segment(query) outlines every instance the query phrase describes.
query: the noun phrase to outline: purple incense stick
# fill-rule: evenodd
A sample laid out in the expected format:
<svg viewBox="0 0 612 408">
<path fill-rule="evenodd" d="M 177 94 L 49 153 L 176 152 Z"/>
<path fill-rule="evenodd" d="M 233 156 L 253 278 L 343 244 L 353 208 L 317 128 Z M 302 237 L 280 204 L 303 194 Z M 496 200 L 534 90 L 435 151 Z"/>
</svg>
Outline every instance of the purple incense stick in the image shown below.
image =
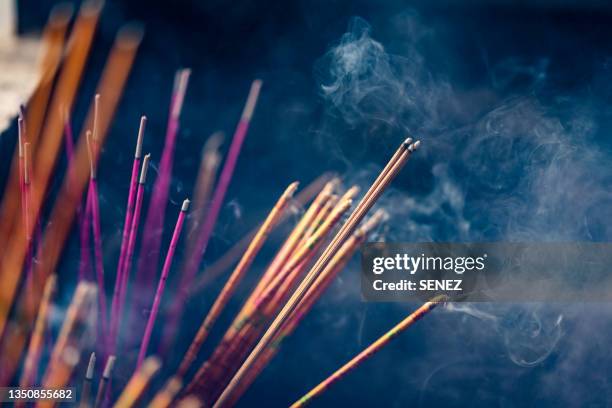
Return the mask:
<svg viewBox="0 0 612 408">
<path fill-rule="evenodd" d="M 163 152 L 159 165 L 158 177 L 154 185 L 143 231 L 143 240 L 140 251 L 136 273 L 136 281 L 140 290 L 145 291 L 139 299 L 149 299 L 148 292 L 153 290 L 152 285 L 154 276 L 157 269 L 166 208 L 168 200 L 168 196 L 172 173 L 174 151 L 179 125 L 179 121 L 190 74 L 190 69 L 182 69 L 176 73 L 173 91 L 171 99 L 169 116 Z"/>
<path fill-rule="evenodd" d="M 97 182 L 95 174 L 91 181 L 91 211 L 93 227 L 94 251 L 96 275 L 98 286 L 99 303 L 101 324 L 102 338 L 105 340 L 103 344 L 108 344 L 107 341 L 108 332 L 107 323 L 107 313 L 106 294 L 104 282 L 104 272 L 102 248 L 100 219 Z"/>
<path fill-rule="evenodd" d="M 133 215 L 134 206 L 136 198 L 136 193 L 138 181 L 138 174 L 140 169 L 143 139 L 147 121 L 146 115 L 141 117 L 141 118 L 137 141 L 129 187 L 128 197 L 126 207 L 126 213 L 124 222 L 120 252 L 115 279 L 116 279 L 115 284 L 114 293 L 118 291 L 118 286 L 121 282 L 119 278 L 122 274 L 129 236 L 130 227 Z"/>
<path fill-rule="evenodd" d="M 162 345 L 162 350 L 167 350 L 174 335 L 177 323 L 180 318 L 188 292 L 205 252 L 224 200 L 225 195 L 233 174 L 234 169 L 254 111 L 262 83 L 256 79 L 252 84 L 242 115 L 234 134 L 230 148 L 203 224 L 196 241 L 192 255 L 186 262 L 182 270 L 177 297 L 171 308 L 168 320 L 168 324 Z"/>
<path fill-rule="evenodd" d="M 86 279 L 88 277 L 91 263 L 90 258 L 89 240 L 91 223 L 91 181 L 90 179 L 85 206 L 85 211 L 83 215 L 80 231 L 80 244 L 81 254 L 79 266 L 79 271 L 78 275 L 79 281 Z"/>
<path fill-rule="evenodd" d="M 115 285 L 112 304 L 111 317 L 111 353 L 116 346 L 122 308 L 125 301 L 126 289 L 128 281 L 128 277 L 131 267 L 140 216 L 144 194 L 144 187 L 146 180 L 150 156 L 148 153 L 144 158 L 137 191 L 133 217 L 131 221 L 129 238 L 125 257 L 124 266 L 121 271 L 121 275 L 117 277 L 118 285 Z"/>
<path fill-rule="evenodd" d="M 154 298 L 153 304 L 151 309 L 142 341 L 139 352 L 136 369 L 140 368 L 145 356 L 148 347 L 155 322 L 159 309 L 162 297 L 174 254 L 178 243 L 187 210 L 188 210 L 190 201 L 187 198 L 183 203 L 176 224 L 167 254 Z"/>
</svg>

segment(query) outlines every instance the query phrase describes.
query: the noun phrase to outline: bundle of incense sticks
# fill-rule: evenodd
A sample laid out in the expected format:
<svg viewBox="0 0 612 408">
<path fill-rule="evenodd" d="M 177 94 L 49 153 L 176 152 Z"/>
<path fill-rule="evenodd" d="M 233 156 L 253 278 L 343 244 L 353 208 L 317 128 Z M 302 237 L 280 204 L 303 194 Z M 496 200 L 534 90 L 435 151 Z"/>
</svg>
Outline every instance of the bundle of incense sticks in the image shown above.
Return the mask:
<svg viewBox="0 0 612 408">
<path fill-rule="evenodd" d="M 349 218 L 335 236 L 272 322 L 262 337 L 239 368 L 214 404 L 215 407 L 225 406 L 233 399 L 240 383 L 256 362 L 279 334 L 286 323 L 315 282 L 321 273 L 344 242 L 350 235 L 404 165 L 411 153 L 418 148 L 419 142 L 413 144 L 411 139 L 406 139 L 401 145 L 362 199 Z"/>
<path fill-rule="evenodd" d="M 162 313 L 162 298 L 178 247 L 190 200 L 183 201 L 154 294 L 150 284 L 155 275 L 168 197 L 179 118 L 190 70 L 178 71 L 171 104 L 166 141 L 145 222 L 140 225 L 150 155 L 141 156 L 146 117 L 141 118 L 128 190 L 125 216 L 109 315 L 107 311 L 98 184 L 98 160 L 142 36 L 141 30 L 133 25 L 120 31 L 112 49 L 75 148 L 68 113 L 72 110 L 101 10 L 101 2 L 85 1 L 73 25 L 68 42 L 64 39 L 70 25 L 71 9 L 57 9 L 45 32 L 49 45 L 43 60 L 42 78 L 31 101 L 22 109 L 18 121 L 18 143 L 0 210 L 0 331 L 0 386 L 11 385 L 23 358 L 23 368 L 18 385 L 54 388 L 80 384 L 81 406 L 103 407 L 116 400 L 115 407 L 130 407 L 139 403 L 161 363 L 157 357 L 146 357 L 155 326 L 164 330 L 161 350 L 174 351 L 169 349 L 197 272 L 212 235 L 256 105 L 262 81 L 254 81 L 215 186 L 220 157 L 221 135 L 213 135 L 204 147 L 195 189 L 196 206 L 186 242 L 187 251 L 177 277 L 178 289 L 167 314 Z M 359 190 L 355 185 L 340 194 L 340 181 L 326 173 L 297 195 L 297 181 L 286 188 L 265 219 L 213 265 L 203 277 L 201 287 L 237 263 L 187 349 L 176 372 L 153 397 L 151 406 L 225 406 L 235 403 L 277 353 L 284 338 L 292 333 L 369 234 L 386 216 L 379 210 L 360 226 L 361 221 L 419 144 L 406 139 L 372 185 L 350 216 L 342 222 Z M 287 218 L 292 203 L 304 206 L 313 199 L 275 254 L 210 357 L 197 370 L 177 403 L 175 400 L 200 353 L 200 349 L 274 228 Z M 79 219 L 83 260 L 76 289 L 55 343 L 45 334 L 54 288 L 67 286 L 54 275 L 76 215 Z M 434 307 L 438 301 L 433 299 L 297 403 L 307 402 Z M 134 313 L 142 302 L 152 306 L 148 318 L 124 331 L 127 338 L 141 342 L 137 360 L 132 362 L 118 344 L 127 315 Z M 65 140 L 68 167 L 55 202 L 48 209 L 46 199 L 62 140 Z M 111 395 L 109 384 L 117 354 L 124 368 L 135 371 L 119 396 Z M 92 353 L 84 377 L 73 375 L 83 352 L 89 348 Z M 93 385 L 96 355 L 106 362 L 96 391 Z M 141 238 L 141 256 L 133 259 L 141 226 L 145 232 Z M 42 231 L 41 215 L 51 209 L 47 227 Z M 46 344 L 53 345 L 48 362 L 43 358 Z M 138 265 L 136 277 L 132 277 L 132 265 Z M 52 406 L 50 400 L 37 406 Z M 97 337 L 96 346 L 87 341 Z M 39 381 L 37 372 L 45 372 Z M 99 322 L 98 336 L 93 336 Z"/>
<path fill-rule="evenodd" d="M 256 341 L 268 322 L 279 309 L 290 293 L 321 245 L 337 223 L 342 215 L 349 207 L 352 196 L 356 193 L 356 188 L 350 188 L 341 200 L 332 194 L 338 180 L 332 180 L 326 184 L 291 232 L 238 314 L 233 323 L 210 358 L 198 371 L 194 379 L 187 388 L 187 392 L 196 392 L 204 397 L 206 403 L 212 402 L 239 364 Z M 187 353 L 179 370 L 179 375 L 184 375 L 194 356 Z"/>
</svg>

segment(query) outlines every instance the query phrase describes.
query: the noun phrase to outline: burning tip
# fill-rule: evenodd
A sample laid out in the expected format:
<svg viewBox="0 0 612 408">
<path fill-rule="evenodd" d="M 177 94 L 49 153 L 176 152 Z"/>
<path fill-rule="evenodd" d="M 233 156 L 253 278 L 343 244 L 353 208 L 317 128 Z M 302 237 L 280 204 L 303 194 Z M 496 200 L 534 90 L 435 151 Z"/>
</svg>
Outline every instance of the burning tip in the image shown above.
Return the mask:
<svg viewBox="0 0 612 408">
<path fill-rule="evenodd" d="M 147 175 L 150 158 L 150 154 L 146 154 L 144 157 L 139 182 L 141 184 L 145 184 Z"/>
<path fill-rule="evenodd" d="M 299 182 L 297 180 L 289 185 L 286 191 L 286 194 L 289 196 L 293 196 L 293 195 L 297 190 L 299 186 Z"/>
<path fill-rule="evenodd" d="M 90 356 L 85 378 L 88 380 L 92 380 L 94 375 L 95 364 L 96 360 L 96 356 L 95 352 L 92 352 Z"/>
<path fill-rule="evenodd" d="M 419 147 L 421 143 L 421 142 L 422 141 L 418 140 L 411 145 L 412 147 L 411 151 L 416 151 Z"/>
<path fill-rule="evenodd" d="M 116 356 L 112 355 L 108 357 L 103 373 L 103 377 L 107 379 L 111 377 L 115 362 L 116 358 Z"/>
<path fill-rule="evenodd" d="M 189 199 L 185 199 L 183 202 L 181 209 L 182 212 L 187 212 L 189 208 L 190 204 L 190 200 Z"/>
<path fill-rule="evenodd" d="M 242 120 L 250 121 L 254 112 L 262 85 L 262 81 L 260 79 L 256 79 L 252 83 L 242 115 Z"/>
<path fill-rule="evenodd" d="M 137 143 L 135 153 L 135 158 L 140 158 L 142 155 L 142 148 L 144 135 L 146 127 L 147 119 L 147 117 L 143 115 L 141 118 L 140 123 L 137 140 Z"/>
<path fill-rule="evenodd" d="M 412 142 L 414 140 L 410 137 L 406 138 L 402 144 L 404 147 L 408 148 Z"/>
</svg>

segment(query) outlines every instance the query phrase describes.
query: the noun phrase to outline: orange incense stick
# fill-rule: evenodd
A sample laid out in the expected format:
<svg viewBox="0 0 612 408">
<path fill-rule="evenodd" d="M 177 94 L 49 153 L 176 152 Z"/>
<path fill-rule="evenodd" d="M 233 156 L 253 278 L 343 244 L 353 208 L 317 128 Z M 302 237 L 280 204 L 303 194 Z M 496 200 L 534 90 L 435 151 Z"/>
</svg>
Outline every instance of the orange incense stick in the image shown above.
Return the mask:
<svg viewBox="0 0 612 408">
<path fill-rule="evenodd" d="M 178 370 L 178 375 L 183 377 L 196 357 L 199 350 L 206 339 L 213 325 L 219 316 L 264 243 L 271 230 L 277 221 L 298 187 L 298 183 L 294 182 L 288 186 L 270 212 L 241 259 L 239 263 L 225 285 L 205 318 L 181 363 Z"/>
<path fill-rule="evenodd" d="M 434 298 L 424 304 L 414 312 L 352 359 L 347 363 L 293 404 L 292 403 L 291 408 L 296 408 L 305 406 L 314 398 L 322 394 L 328 388 L 377 352 L 381 350 L 388 343 L 431 311 L 439 304 L 447 300 L 443 295 Z"/>
<path fill-rule="evenodd" d="M 141 366 L 133 375 L 114 405 L 115 408 L 130 408 L 134 406 L 148 385 L 151 379 L 157 372 L 161 366 L 161 362 L 157 357 L 151 356 L 146 359 Z"/>
</svg>

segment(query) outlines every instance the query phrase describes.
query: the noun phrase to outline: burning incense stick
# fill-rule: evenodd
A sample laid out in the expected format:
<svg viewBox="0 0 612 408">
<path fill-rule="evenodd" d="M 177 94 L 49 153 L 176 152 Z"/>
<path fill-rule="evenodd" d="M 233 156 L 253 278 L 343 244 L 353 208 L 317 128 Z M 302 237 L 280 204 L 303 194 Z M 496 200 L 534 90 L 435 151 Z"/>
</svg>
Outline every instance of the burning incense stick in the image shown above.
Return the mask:
<svg viewBox="0 0 612 408">
<path fill-rule="evenodd" d="M 144 186 L 146 181 L 150 157 L 150 153 L 144 156 L 134 207 L 134 213 L 131 221 L 129 238 L 126 252 L 125 265 L 117 279 L 114 290 L 111 312 L 111 340 L 113 343 L 111 348 L 112 352 L 116 346 L 122 308 L 125 300 L 126 288 L 128 282 L 128 278 L 131 267 L 137 233 L 144 194 Z"/>
<path fill-rule="evenodd" d="M 193 256 L 187 260 L 182 272 L 177 297 L 171 309 L 162 349 L 166 349 L 174 336 L 177 323 L 180 318 L 188 292 L 207 247 L 219 214 L 225 195 L 233 174 L 234 169 L 254 111 L 262 84 L 260 80 L 255 80 L 252 84 L 242 115 L 237 127 L 224 165 L 200 234 L 197 239 Z"/>
<path fill-rule="evenodd" d="M 81 391 L 81 397 L 79 405 L 80 408 L 85 408 L 91 406 L 91 390 L 94 373 L 96 359 L 96 355 L 92 351 L 89 361 L 86 373 L 84 379 Z"/>
<path fill-rule="evenodd" d="M 120 252 L 116 274 L 116 277 L 121 276 L 124 265 L 126 253 L 129 237 L 129 233 L 135 204 L 138 179 L 138 174 L 140 170 L 143 140 L 146 127 L 147 120 L 146 116 L 142 116 L 140 122 L 131 175 L 129 187 L 125 218 L 124 222 Z M 118 278 L 116 282 L 120 282 Z"/>
<path fill-rule="evenodd" d="M 136 270 L 136 281 L 141 291 L 145 292 L 143 299 L 150 299 L 146 294 L 152 290 L 152 286 L 154 273 L 157 269 L 164 221 L 172 172 L 174 152 L 179 126 L 179 121 L 191 71 L 187 69 L 181 69 L 176 73 L 174 86 L 171 99 L 169 116 L 164 147 L 159 165 L 158 176 L 154 184 L 143 230 L 143 241 L 140 252 L 139 260 Z"/>
<path fill-rule="evenodd" d="M 160 360 L 156 357 L 152 356 L 147 358 L 139 369 L 135 372 L 122 392 L 114 406 L 116 408 L 131 408 L 139 399 L 152 378 L 161 366 Z"/>
<path fill-rule="evenodd" d="M 249 387 L 277 353 L 284 338 L 288 337 L 295 330 L 299 323 L 305 316 L 320 297 L 337 274 L 342 270 L 371 230 L 388 216 L 384 211 L 379 210 L 351 236 L 334 256 L 326 268 L 321 274 L 309 292 L 286 324 L 281 333 L 270 346 L 256 362 L 240 384 L 230 403 L 233 406 Z"/>
<path fill-rule="evenodd" d="M 210 330 L 219 316 L 264 243 L 270 231 L 279 218 L 286 206 L 298 187 L 298 183 L 294 182 L 288 186 L 277 202 L 274 206 L 247 249 L 239 263 L 225 285 L 205 318 L 181 363 L 178 370 L 178 375 L 183 377 L 196 357 L 199 350 L 206 339 Z"/>
<path fill-rule="evenodd" d="M 349 372 L 357 367 L 364 361 L 380 350 L 394 338 L 411 326 L 432 310 L 439 304 L 447 300 L 445 296 L 438 296 L 427 302 L 389 331 L 365 349 L 351 360 L 305 395 L 291 406 L 293 408 L 303 407 L 313 399 L 321 394 L 328 388 L 343 377 Z"/>
<path fill-rule="evenodd" d="M 57 276 L 53 273 L 47 280 L 38 312 L 25 360 L 24 366 L 19 383 L 20 388 L 27 388 L 35 383 L 35 377 L 38 370 L 38 364 L 41 354 L 45 330 L 47 326 L 47 320 L 49 313 L 51 298 L 55 290 L 57 280 Z"/>
<path fill-rule="evenodd" d="M 139 352 L 137 363 L 137 368 L 139 368 L 143 361 L 148 347 L 155 322 L 159 309 L 163 293 L 174 255 L 180 237 L 186 213 L 189 207 L 190 202 L 187 198 L 183 203 L 176 224 L 164 264 L 151 310 Z"/>
<path fill-rule="evenodd" d="M 404 165 L 410 154 L 419 144 L 409 144 L 407 139 L 400 147 L 375 181 L 352 214 L 323 253 L 291 297 L 284 306 L 253 350 L 232 379 L 213 407 L 223 407 L 241 381 L 244 375 L 261 354 L 270 344 L 279 333 L 286 320 L 293 312 L 330 259 L 352 232 L 367 213 L 387 186 Z"/>
<path fill-rule="evenodd" d="M 187 392 L 195 388 L 196 383 L 203 383 L 211 387 L 211 377 L 216 375 L 222 360 L 231 355 L 238 360 L 242 358 L 241 356 L 249 346 L 247 345 L 243 348 L 231 348 L 240 341 L 241 330 L 245 328 L 246 324 L 254 321 L 255 303 L 269 283 L 286 263 L 307 229 L 322 207 L 329 199 L 335 186 L 338 184 L 338 180 L 334 179 L 326 183 L 289 235 L 247 300 L 230 327 L 208 361 L 202 365 L 187 388 Z M 228 367 L 224 362 L 224 367 Z"/>
<path fill-rule="evenodd" d="M 95 401 L 93 407 L 96 408 L 100 408 L 104 401 L 106 394 L 108 384 L 111 378 L 116 358 L 114 355 L 109 356 L 105 365 L 103 373 L 98 388 Z"/>
<path fill-rule="evenodd" d="M 91 220 L 93 227 L 94 249 L 96 276 L 98 287 L 98 292 L 100 315 L 102 344 L 108 345 L 107 310 L 105 285 L 104 282 L 104 269 L 102 249 L 101 226 L 97 182 L 97 169 L 94 158 L 99 154 L 99 147 L 97 137 L 97 130 L 99 98 L 99 93 L 95 99 L 94 131 L 90 141 L 88 138 L 89 146 L 91 167 L 90 190 L 89 196 L 91 197 Z"/>
<path fill-rule="evenodd" d="M 171 377 L 163 388 L 158 392 L 150 403 L 148 408 L 165 408 L 169 407 L 180 390 L 182 386 L 182 381 L 177 377 Z"/>
<path fill-rule="evenodd" d="M 344 212 L 350 205 L 350 200 L 345 200 L 326 219 L 324 226 L 312 240 L 310 244 L 299 247 L 291 254 L 291 258 L 279 266 L 281 270 L 273 274 L 268 281 L 275 281 L 278 275 L 283 275 L 282 281 L 275 284 L 269 283 L 262 285 L 266 275 L 274 270 L 272 265 L 266 272 L 248 299 L 212 356 L 201 368 L 187 388 L 187 392 L 194 390 L 197 384 L 204 383 L 212 394 L 207 396 L 206 403 L 212 403 L 217 394 L 229 380 L 227 376 L 232 374 L 256 341 L 264 328 L 286 299 L 294 285 L 302 274 L 310 260 L 316 253 L 323 239 Z M 333 184 L 327 186 L 318 197 L 300 221 L 275 258 L 276 261 L 284 248 L 292 247 L 291 243 L 296 242 L 300 235 L 298 232 L 310 229 L 310 225 L 300 226 L 304 220 L 309 220 L 322 212 L 313 211 L 320 206 L 316 202 L 329 204 L 331 200 L 325 200 Z M 316 223 L 316 218 L 310 223 Z M 203 395 L 198 387 L 198 393 Z"/>
</svg>

